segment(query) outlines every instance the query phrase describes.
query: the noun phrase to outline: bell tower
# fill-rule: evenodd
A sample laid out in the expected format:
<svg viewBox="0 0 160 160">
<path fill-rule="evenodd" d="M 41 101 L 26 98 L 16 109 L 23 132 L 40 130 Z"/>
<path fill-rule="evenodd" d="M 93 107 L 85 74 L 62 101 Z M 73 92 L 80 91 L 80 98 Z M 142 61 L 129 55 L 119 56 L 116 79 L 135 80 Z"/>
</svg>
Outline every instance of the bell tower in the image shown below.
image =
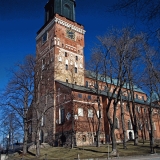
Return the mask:
<svg viewBox="0 0 160 160">
<path fill-rule="evenodd" d="M 75 8 L 76 4 L 75 0 L 50 0 L 44 7 L 45 11 L 45 20 L 44 24 L 37 33 L 36 40 L 36 68 L 37 76 L 41 77 L 41 81 L 45 81 L 49 86 L 53 86 L 53 82 L 56 80 L 79 85 L 84 86 L 84 52 L 83 54 L 84 48 L 84 37 L 85 31 L 83 25 L 79 24 L 80 23 L 75 22 Z M 47 89 L 43 89 L 43 91 L 45 90 Z"/>
<path fill-rule="evenodd" d="M 76 5 L 75 0 L 50 0 L 45 6 L 45 23 L 49 21 L 49 20 L 53 18 L 54 14 L 56 13 L 69 19 L 73 21 L 75 21 L 75 7 Z"/>
<path fill-rule="evenodd" d="M 56 106 L 55 108 L 56 100 L 56 95 L 58 91 L 56 89 L 56 85 L 55 81 L 59 81 L 77 85 L 84 86 L 84 37 L 85 31 L 83 25 L 79 24 L 80 23 L 75 22 L 75 0 L 50 0 L 45 6 L 45 20 L 44 24 L 37 33 L 36 40 L 36 55 L 35 78 L 35 103 L 40 110 L 44 112 L 47 108 L 47 112 L 42 119 L 46 119 L 42 126 L 43 140 L 47 139 L 54 139 L 56 131 Z M 50 119 L 47 117 L 51 117 Z"/>
</svg>

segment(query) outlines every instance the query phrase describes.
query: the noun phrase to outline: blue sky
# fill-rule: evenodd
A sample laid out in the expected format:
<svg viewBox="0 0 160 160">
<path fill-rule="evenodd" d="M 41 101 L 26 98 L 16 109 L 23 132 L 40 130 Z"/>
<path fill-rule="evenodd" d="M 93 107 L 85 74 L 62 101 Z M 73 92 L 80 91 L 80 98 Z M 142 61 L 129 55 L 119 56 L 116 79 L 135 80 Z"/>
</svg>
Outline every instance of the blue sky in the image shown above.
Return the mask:
<svg viewBox="0 0 160 160">
<path fill-rule="evenodd" d="M 27 54 L 35 54 L 35 41 L 36 33 L 44 23 L 44 6 L 47 2 L 47 0 L 0 0 L 0 91 L 4 88 L 7 83 L 9 79 L 9 74 L 8 70 L 13 67 L 16 62 L 21 62 Z M 91 52 L 91 48 L 93 48 L 97 41 L 96 36 L 103 35 L 107 32 L 108 29 L 112 27 L 121 28 L 128 25 L 132 24 L 130 17 L 125 17 L 119 14 L 115 13 L 111 13 L 107 12 L 107 7 L 116 1 L 111 2 L 108 0 L 76 0 L 76 22 L 80 23 L 80 24 L 84 25 L 86 31 L 85 40 L 85 55 L 87 59 Z"/>
</svg>

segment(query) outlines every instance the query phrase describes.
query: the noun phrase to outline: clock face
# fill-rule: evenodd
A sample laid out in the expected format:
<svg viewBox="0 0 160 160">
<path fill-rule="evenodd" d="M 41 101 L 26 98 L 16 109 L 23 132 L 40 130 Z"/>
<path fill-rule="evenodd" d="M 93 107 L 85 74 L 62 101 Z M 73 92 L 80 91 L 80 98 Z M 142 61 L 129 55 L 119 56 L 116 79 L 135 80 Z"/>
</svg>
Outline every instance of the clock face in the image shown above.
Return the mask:
<svg viewBox="0 0 160 160">
<path fill-rule="evenodd" d="M 66 32 L 67 37 L 73 40 L 75 39 L 75 32 L 70 29 L 67 29 Z"/>
</svg>

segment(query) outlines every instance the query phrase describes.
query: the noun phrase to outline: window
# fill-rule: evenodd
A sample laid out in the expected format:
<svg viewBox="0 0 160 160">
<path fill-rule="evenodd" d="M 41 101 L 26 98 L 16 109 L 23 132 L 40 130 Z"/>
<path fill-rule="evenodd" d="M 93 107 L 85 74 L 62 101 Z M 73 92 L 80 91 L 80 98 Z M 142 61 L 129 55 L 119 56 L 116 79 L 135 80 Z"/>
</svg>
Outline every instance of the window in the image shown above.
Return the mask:
<svg viewBox="0 0 160 160">
<path fill-rule="evenodd" d="M 65 57 L 68 57 L 68 55 L 66 51 L 65 53 Z"/>
<path fill-rule="evenodd" d="M 78 61 L 78 56 L 75 57 L 76 61 Z"/>
<path fill-rule="evenodd" d="M 68 79 L 66 79 L 66 83 L 68 83 Z"/>
<path fill-rule="evenodd" d="M 46 69 L 45 68 L 45 59 L 42 59 L 42 70 Z"/>
<path fill-rule="evenodd" d="M 86 142 L 86 135 L 82 135 L 82 142 Z"/>
<path fill-rule="evenodd" d="M 117 117 L 115 123 L 115 128 L 118 129 L 119 129 L 119 119 Z"/>
<path fill-rule="evenodd" d="M 142 100 L 144 101 L 144 96 L 142 96 Z"/>
<path fill-rule="evenodd" d="M 140 113 L 140 108 L 141 107 L 137 106 L 137 113 Z"/>
<path fill-rule="evenodd" d="M 86 87 L 88 87 L 88 81 L 86 81 Z"/>
<path fill-rule="evenodd" d="M 65 121 L 65 110 L 63 109 L 61 109 L 61 123 L 62 125 Z"/>
<path fill-rule="evenodd" d="M 62 61 L 62 57 L 60 57 L 58 59 L 60 63 Z"/>
<path fill-rule="evenodd" d="M 98 90 L 98 84 L 95 82 L 94 86 L 96 90 L 97 88 Z"/>
<path fill-rule="evenodd" d="M 127 113 L 129 110 L 129 106 L 130 105 L 126 104 L 126 109 Z"/>
<path fill-rule="evenodd" d="M 64 14 L 67 18 L 72 19 L 71 14 L 71 9 L 69 5 L 67 4 L 65 4 L 64 7 Z"/>
<path fill-rule="evenodd" d="M 77 67 L 75 67 L 75 73 L 77 73 Z"/>
<path fill-rule="evenodd" d="M 82 94 L 78 94 L 78 98 L 82 98 Z"/>
<path fill-rule="evenodd" d="M 98 109 L 97 114 L 98 119 L 100 115 L 99 113 L 100 113 Z M 102 117 L 102 110 L 101 112 L 101 119 Z"/>
<path fill-rule="evenodd" d="M 30 135 L 32 133 L 32 129 L 31 125 L 29 125 L 28 132 Z"/>
<path fill-rule="evenodd" d="M 92 109 L 88 109 L 88 117 L 92 118 L 93 116 L 93 110 Z"/>
<path fill-rule="evenodd" d="M 41 126 L 44 126 L 44 116 L 42 116 L 41 121 Z"/>
<path fill-rule="evenodd" d="M 156 126 L 154 121 L 153 124 L 153 130 L 156 131 Z"/>
<path fill-rule="evenodd" d="M 132 125 L 131 120 L 128 120 L 128 130 L 132 130 Z"/>
<path fill-rule="evenodd" d="M 88 99 L 91 100 L 91 95 L 88 95 Z"/>
<path fill-rule="evenodd" d="M 67 63 L 65 68 L 66 68 L 67 71 L 68 69 L 68 65 Z"/>
<path fill-rule="evenodd" d="M 138 94 L 136 94 L 136 99 L 138 99 Z"/>
<path fill-rule="evenodd" d="M 42 44 L 44 44 L 48 39 L 48 32 L 45 32 L 42 37 Z"/>
<path fill-rule="evenodd" d="M 83 108 L 78 108 L 78 116 L 83 116 Z"/>
</svg>

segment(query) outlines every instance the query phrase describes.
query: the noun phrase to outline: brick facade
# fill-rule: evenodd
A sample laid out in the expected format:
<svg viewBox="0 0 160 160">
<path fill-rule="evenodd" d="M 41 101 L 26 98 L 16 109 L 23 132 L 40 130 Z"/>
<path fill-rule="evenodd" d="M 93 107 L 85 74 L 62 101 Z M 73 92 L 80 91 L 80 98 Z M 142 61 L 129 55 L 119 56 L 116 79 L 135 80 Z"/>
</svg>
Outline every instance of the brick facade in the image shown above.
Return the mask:
<svg viewBox="0 0 160 160">
<path fill-rule="evenodd" d="M 96 93 L 94 91 L 95 79 L 85 72 L 84 57 L 84 37 L 85 31 L 83 26 L 62 16 L 55 14 L 54 17 L 44 24 L 41 29 L 37 32 L 36 43 L 36 47 L 35 90 L 35 102 L 34 107 L 40 111 L 41 115 L 44 111 L 44 115 L 40 117 L 42 123 L 40 137 L 41 142 L 46 142 L 58 145 L 67 144 L 69 145 L 73 142 L 78 146 L 95 144 L 97 139 L 96 134 L 98 126 L 99 112 Z M 139 138 L 149 139 L 149 133 L 150 127 L 148 119 L 148 106 L 146 94 L 141 90 L 135 87 L 134 96 L 136 100 L 136 114 L 138 118 L 139 131 L 138 132 Z M 102 112 L 100 130 L 100 139 L 101 143 L 106 143 L 106 136 L 110 134 L 109 132 L 110 128 L 107 118 L 106 112 L 106 108 L 108 101 L 108 97 L 103 93 L 107 90 L 111 93 L 114 87 L 114 85 L 110 83 L 106 88 L 106 83 L 102 80 L 98 80 L 100 93 L 99 95 L 100 99 L 100 107 Z M 130 119 L 130 116 L 127 107 L 127 102 L 126 98 L 128 89 L 124 87 L 122 90 L 124 97 L 122 106 L 125 114 L 124 114 L 126 134 L 127 140 L 134 138 L 134 134 Z M 116 117 L 117 125 L 115 130 L 116 140 L 120 142 L 123 140 L 123 135 L 121 117 L 121 110 L 120 103 L 118 103 Z M 159 109 L 155 107 L 153 112 L 154 130 L 155 139 L 160 139 L 159 114 Z M 35 129 L 37 124 L 34 120 L 32 123 L 32 141 L 35 141 Z M 113 111 L 113 103 L 110 109 L 110 114 L 112 117 Z M 33 111 L 31 116 L 35 117 L 38 115 Z"/>
</svg>

